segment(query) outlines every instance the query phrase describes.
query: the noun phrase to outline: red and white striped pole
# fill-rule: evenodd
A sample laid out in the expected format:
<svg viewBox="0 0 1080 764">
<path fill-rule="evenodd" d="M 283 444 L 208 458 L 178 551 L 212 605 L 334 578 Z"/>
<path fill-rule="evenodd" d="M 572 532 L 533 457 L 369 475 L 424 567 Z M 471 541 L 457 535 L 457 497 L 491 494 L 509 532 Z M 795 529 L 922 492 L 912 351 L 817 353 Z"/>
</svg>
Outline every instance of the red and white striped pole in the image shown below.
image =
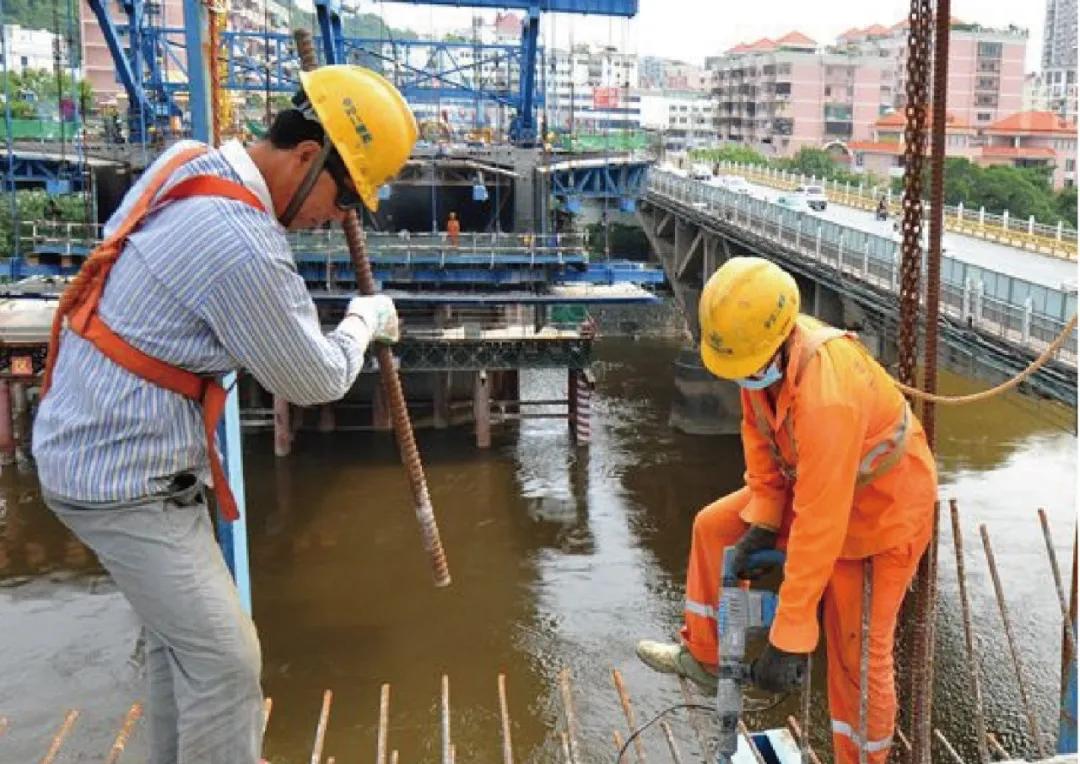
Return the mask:
<svg viewBox="0 0 1080 764">
<path fill-rule="evenodd" d="M 591 375 L 586 369 L 574 371 L 574 378 L 576 410 L 574 420 L 574 432 L 575 442 L 579 445 L 587 445 L 591 439 L 591 397 L 593 386 Z"/>
</svg>

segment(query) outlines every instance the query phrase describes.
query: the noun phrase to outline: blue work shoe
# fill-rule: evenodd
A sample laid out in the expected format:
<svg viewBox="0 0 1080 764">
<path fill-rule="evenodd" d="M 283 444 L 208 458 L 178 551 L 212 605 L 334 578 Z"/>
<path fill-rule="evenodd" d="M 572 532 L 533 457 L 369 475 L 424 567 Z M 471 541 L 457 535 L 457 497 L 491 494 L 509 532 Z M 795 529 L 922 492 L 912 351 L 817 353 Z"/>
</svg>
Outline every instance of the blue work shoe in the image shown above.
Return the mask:
<svg viewBox="0 0 1080 764">
<path fill-rule="evenodd" d="M 636 653 L 640 660 L 655 671 L 674 674 L 691 680 L 707 693 L 715 693 L 717 689 L 717 677 L 695 658 L 684 644 L 663 643 L 649 640 L 642 640 L 637 643 Z"/>
</svg>

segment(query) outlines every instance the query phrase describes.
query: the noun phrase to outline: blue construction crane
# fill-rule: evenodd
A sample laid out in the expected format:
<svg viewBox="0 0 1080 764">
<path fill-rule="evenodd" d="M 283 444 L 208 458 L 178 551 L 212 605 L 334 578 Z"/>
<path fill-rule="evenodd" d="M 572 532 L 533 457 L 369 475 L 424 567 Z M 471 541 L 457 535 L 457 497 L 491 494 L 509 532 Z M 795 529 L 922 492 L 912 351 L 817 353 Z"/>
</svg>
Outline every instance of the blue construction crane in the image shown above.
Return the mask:
<svg viewBox="0 0 1080 764">
<path fill-rule="evenodd" d="M 536 109 L 542 102 L 537 86 L 538 41 L 541 12 L 549 12 L 633 17 L 637 13 L 639 0 L 398 0 L 394 1 L 443 6 L 513 9 L 525 11 L 521 43 L 517 46 L 406 40 L 400 41 L 344 37 L 340 0 L 315 0 L 324 62 L 357 62 L 400 75 L 394 79 L 406 98 L 414 103 L 456 99 L 494 101 L 515 111 L 509 131 L 511 140 L 524 146 L 538 143 Z M 108 0 L 87 0 L 99 23 L 117 68 L 117 75 L 128 96 L 130 134 L 133 141 L 145 140 L 148 129 L 183 114 L 176 95 L 187 90 L 186 29 L 162 27 L 152 13 L 158 5 L 142 0 L 120 0 L 128 24 L 116 24 L 107 11 Z M 287 92 L 295 91 L 297 64 L 289 36 L 278 32 L 225 32 L 221 39 L 226 48 L 227 75 L 222 85 L 230 89 Z M 492 62 L 516 66 L 520 76 L 519 87 L 485 88 L 474 76 L 471 82 L 462 73 Z M 427 51 L 429 62 L 447 61 L 447 67 L 439 70 L 432 63 L 422 68 L 394 59 L 418 49 Z M 254 61 L 244 51 L 249 38 L 274 49 L 273 61 Z M 465 49 L 486 59 L 458 64 L 458 56 Z"/>
</svg>

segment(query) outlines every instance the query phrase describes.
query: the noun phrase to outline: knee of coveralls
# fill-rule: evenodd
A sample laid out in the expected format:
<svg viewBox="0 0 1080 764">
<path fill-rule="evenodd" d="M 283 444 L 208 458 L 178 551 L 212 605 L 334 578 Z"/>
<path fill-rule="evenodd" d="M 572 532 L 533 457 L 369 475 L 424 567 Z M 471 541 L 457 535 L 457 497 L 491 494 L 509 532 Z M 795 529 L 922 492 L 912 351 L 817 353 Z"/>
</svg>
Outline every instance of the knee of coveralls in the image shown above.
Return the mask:
<svg viewBox="0 0 1080 764">
<path fill-rule="evenodd" d="M 893 736 L 897 705 L 894 680 L 893 649 L 898 613 L 908 587 L 929 539 L 928 529 L 911 541 L 869 558 L 873 567 L 870 618 L 866 748 L 870 764 L 882 764 L 886 761 Z M 847 764 L 859 761 L 860 726 L 863 560 L 839 560 L 824 595 L 824 626 L 826 634 L 828 659 L 828 688 L 835 758 L 838 764 Z"/>
<path fill-rule="evenodd" d="M 706 506 L 695 516 L 688 567 L 684 619 L 681 637 L 695 659 L 704 664 L 713 665 L 717 664 L 717 641 L 715 611 L 719 595 L 721 558 L 724 548 L 737 542 L 748 526 L 739 515 L 751 500 L 750 488 L 744 487 Z"/>
</svg>

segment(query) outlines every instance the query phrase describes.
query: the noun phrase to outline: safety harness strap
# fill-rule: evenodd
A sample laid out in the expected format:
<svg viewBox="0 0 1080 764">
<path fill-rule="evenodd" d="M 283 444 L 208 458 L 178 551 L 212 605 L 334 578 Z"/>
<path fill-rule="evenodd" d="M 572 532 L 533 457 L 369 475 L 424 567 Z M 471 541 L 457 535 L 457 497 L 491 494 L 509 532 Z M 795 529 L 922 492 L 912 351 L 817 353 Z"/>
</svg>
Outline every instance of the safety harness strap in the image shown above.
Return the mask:
<svg viewBox="0 0 1080 764">
<path fill-rule="evenodd" d="M 241 184 L 215 176 L 203 175 L 185 178 L 155 200 L 158 193 L 178 167 L 205 152 L 204 146 L 179 153 L 165 164 L 155 175 L 128 215 L 113 234 L 95 250 L 92 256 L 100 265 L 93 282 L 71 309 L 68 326 L 72 331 L 92 343 L 106 357 L 135 376 L 200 404 L 204 434 L 215 495 L 222 516 L 230 522 L 239 518 L 238 508 L 215 446 L 215 432 L 227 400 L 227 392 L 215 377 L 201 375 L 153 357 L 137 349 L 112 330 L 100 317 L 98 309 L 108 274 L 122 252 L 127 238 L 149 214 L 171 202 L 199 196 L 222 197 L 242 202 L 263 212 L 267 211 L 254 193 Z M 50 355 L 54 356 L 59 348 L 50 348 Z"/>
</svg>

